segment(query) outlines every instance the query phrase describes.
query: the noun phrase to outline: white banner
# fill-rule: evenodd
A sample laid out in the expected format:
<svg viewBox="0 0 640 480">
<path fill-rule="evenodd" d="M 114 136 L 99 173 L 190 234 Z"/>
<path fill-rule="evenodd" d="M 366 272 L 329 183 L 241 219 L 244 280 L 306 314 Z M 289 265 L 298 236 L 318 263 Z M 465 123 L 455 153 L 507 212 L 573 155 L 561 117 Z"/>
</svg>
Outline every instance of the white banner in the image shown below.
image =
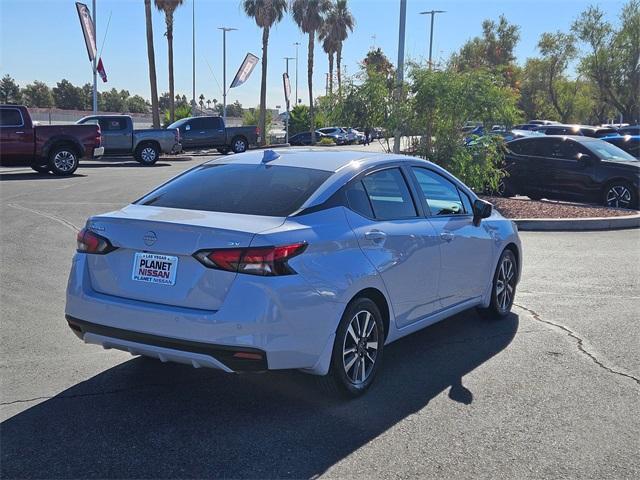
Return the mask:
<svg viewBox="0 0 640 480">
<path fill-rule="evenodd" d="M 285 98 L 287 105 L 287 111 L 290 101 L 291 89 L 289 77 L 287 73 L 283 73 L 283 82 L 284 88 Z"/>
<path fill-rule="evenodd" d="M 90 62 L 93 61 L 97 54 L 94 25 L 87 5 L 76 1 L 76 5 L 80 21 L 84 36 L 86 46 Z"/>
<path fill-rule="evenodd" d="M 258 57 L 250 53 L 248 53 L 245 58 L 238 71 L 233 81 L 230 86 L 230 88 L 238 87 L 239 86 L 246 82 L 249 77 L 254 69 L 259 59 Z"/>
</svg>

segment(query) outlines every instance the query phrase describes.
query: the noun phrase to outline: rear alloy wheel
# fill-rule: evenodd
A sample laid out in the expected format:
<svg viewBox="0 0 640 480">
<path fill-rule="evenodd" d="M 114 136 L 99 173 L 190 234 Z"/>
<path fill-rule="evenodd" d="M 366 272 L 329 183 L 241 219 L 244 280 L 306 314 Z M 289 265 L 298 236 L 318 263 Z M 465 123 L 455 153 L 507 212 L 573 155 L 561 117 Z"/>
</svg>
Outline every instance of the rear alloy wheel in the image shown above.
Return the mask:
<svg viewBox="0 0 640 480">
<path fill-rule="evenodd" d="M 235 153 L 242 153 L 246 151 L 248 147 L 248 144 L 246 140 L 242 138 L 235 138 L 232 142 L 232 151 Z"/>
<path fill-rule="evenodd" d="M 604 205 L 609 207 L 630 209 L 635 208 L 637 204 L 637 200 L 634 196 L 632 188 L 625 183 L 620 182 L 609 185 L 605 193 Z"/>
<path fill-rule="evenodd" d="M 337 330 L 329 373 L 323 380 L 339 390 L 341 394 L 351 397 L 355 397 L 364 393 L 371 385 L 381 362 L 384 343 L 384 329 L 380 312 L 375 303 L 367 298 L 360 298 L 352 302 L 345 312 Z"/>
<path fill-rule="evenodd" d="M 53 148 L 50 154 L 48 168 L 54 174 L 58 176 L 65 176 L 72 175 L 78 167 L 78 155 L 72 148 L 65 146 Z"/>
<path fill-rule="evenodd" d="M 143 165 L 148 166 L 155 164 L 159 158 L 160 154 L 158 147 L 152 144 L 143 144 L 137 148 L 135 157 L 137 161 Z"/>
<path fill-rule="evenodd" d="M 500 258 L 494 274 L 492 286 L 491 299 L 489 307 L 478 309 L 481 314 L 487 318 L 504 318 L 510 313 L 513 303 L 516 291 L 517 279 L 517 262 L 514 253 L 509 249 L 505 249 Z"/>
</svg>

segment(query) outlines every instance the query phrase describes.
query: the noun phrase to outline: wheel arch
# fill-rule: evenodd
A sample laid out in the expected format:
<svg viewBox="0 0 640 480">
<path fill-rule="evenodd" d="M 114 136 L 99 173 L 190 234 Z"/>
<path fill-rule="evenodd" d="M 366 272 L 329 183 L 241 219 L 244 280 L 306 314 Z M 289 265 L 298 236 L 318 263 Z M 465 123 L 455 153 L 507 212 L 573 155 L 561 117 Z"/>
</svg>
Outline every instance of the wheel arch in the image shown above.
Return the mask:
<svg viewBox="0 0 640 480">
<path fill-rule="evenodd" d="M 249 145 L 249 141 L 247 137 L 243 134 L 235 134 L 232 138 L 230 144 L 231 148 L 233 148 L 233 144 L 236 140 L 240 139 L 245 141 L 247 144 L 247 148 Z"/>
<path fill-rule="evenodd" d="M 354 301 L 360 298 L 367 298 L 373 301 L 381 312 L 384 329 L 384 337 L 386 342 L 389 333 L 391 313 L 389 304 L 384 294 L 379 289 L 372 287 L 368 287 L 357 292 L 350 301 L 345 309 Z"/>
<path fill-rule="evenodd" d="M 159 155 L 162 153 L 161 145 L 160 144 L 157 140 L 151 139 L 143 139 L 138 142 L 134 150 L 135 151 L 137 151 L 145 146 L 150 145 L 156 147 Z"/>
<path fill-rule="evenodd" d="M 78 156 L 80 158 L 84 157 L 84 148 L 77 139 L 71 136 L 62 135 L 58 136 L 51 137 L 43 146 L 42 151 L 42 157 L 48 159 L 51 152 L 55 149 L 63 146 L 67 146 L 71 147 Z"/>
</svg>

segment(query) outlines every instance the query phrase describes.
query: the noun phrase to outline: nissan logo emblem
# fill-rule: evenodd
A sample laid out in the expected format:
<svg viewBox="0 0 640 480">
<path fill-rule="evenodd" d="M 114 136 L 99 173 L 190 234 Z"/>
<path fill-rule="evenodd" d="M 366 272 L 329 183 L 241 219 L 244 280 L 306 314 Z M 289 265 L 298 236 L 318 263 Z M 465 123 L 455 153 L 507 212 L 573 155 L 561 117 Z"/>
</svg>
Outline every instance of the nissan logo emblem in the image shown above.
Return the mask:
<svg viewBox="0 0 640 480">
<path fill-rule="evenodd" d="M 153 245 L 157 241 L 157 237 L 154 231 L 149 231 L 147 232 L 146 232 L 143 238 L 144 242 L 147 246 L 149 246 Z"/>
</svg>

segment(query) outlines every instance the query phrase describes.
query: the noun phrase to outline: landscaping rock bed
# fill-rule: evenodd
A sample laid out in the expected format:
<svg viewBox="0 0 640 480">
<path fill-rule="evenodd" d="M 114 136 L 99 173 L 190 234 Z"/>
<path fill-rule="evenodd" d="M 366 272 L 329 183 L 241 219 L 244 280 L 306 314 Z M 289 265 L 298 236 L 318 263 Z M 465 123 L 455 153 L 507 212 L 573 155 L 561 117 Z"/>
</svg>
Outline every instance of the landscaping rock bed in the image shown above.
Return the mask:
<svg viewBox="0 0 640 480">
<path fill-rule="evenodd" d="M 555 201 L 543 200 L 537 201 L 526 198 L 504 198 L 500 197 L 484 196 L 483 198 L 492 203 L 497 210 L 506 218 L 519 219 L 551 218 L 555 219 L 576 218 L 613 217 L 633 215 L 640 213 L 636 210 L 619 209 L 599 206 Z"/>
</svg>

